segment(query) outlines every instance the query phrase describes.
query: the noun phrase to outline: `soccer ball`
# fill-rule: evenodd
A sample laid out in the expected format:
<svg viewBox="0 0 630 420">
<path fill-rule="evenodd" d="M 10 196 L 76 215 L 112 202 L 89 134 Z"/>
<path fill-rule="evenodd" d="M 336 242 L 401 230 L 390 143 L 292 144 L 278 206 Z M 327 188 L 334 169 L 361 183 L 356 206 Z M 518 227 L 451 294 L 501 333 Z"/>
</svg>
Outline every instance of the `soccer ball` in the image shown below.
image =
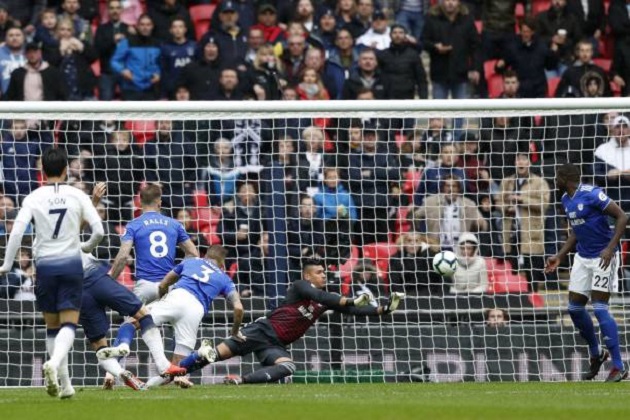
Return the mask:
<svg viewBox="0 0 630 420">
<path fill-rule="evenodd" d="M 436 254 L 433 259 L 433 268 L 435 272 L 443 276 L 451 277 L 457 268 L 457 258 L 454 252 L 448 251 L 443 251 Z"/>
</svg>

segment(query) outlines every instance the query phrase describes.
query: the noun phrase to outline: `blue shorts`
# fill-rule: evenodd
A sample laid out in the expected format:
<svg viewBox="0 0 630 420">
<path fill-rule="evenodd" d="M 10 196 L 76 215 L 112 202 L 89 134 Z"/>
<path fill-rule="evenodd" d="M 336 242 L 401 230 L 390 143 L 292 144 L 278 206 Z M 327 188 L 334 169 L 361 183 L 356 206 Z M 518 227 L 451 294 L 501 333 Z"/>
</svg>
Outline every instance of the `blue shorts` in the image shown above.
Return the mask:
<svg viewBox="0 0 630 420">
<path fill-rule="evenodd" d="M 83 326 L 85 334 L 89 341 L 93 342 L 97 341 L 106 336 L 110 327 L 110 320 L 106 313 L 107 306 L 124 316 L 131 316 L 138 312 L 144 304 L 130 291 L 119 283 L 106 274 L 108 270 L 99 268 L 88 272 L 85 279 L 85 287 L 83 294 L 79 323 Z"/>
<path fill-rule="evenodd" d="M 58 313 L 64 310 L 79 310 L 81 306 L 81 299 L 83 287 L 83 268 L 81 258 L 80 257 L 65 258 L 54 260 L 49 259 L 36 261 L 36 275 L 35 289 L 37 308 L 41 311 L 47 313 Z"/>
</svg>

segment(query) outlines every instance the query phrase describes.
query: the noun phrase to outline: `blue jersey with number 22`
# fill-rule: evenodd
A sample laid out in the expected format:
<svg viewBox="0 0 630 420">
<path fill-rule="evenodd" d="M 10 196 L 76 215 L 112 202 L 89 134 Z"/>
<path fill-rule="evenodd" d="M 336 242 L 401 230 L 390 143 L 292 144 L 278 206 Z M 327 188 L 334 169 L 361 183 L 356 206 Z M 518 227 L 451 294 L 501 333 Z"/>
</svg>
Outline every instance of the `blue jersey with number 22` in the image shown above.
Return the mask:
<svg viewBox="0 0 630 420">
<path fill-rule="evenodd" d="M 189 237 L 183 226 L 179 221 L 156 212 L 147 212 L 128 223 L 125 232 L 122 237 L 122 242 L 132 241 L 134 245 L 136 260 L 135 266 L 137 279 L 155 282 L 161 281 L 168 272 L 172 270 L 175 265 L 176 248 L 178 244 L 187 241 Z"/>
<path fill-rule="evenodd" d="M 206 313 L 212 302 L 217 296 L 222 295 L 226 297 L 236 290 L 235 286 L 230 277 L 223 271 L 212 261 L 201 258 L 192 258 L 185 260 L 174 268 L 173 271 L 180 276 L 180 280 L 175 284 L 174 289 L 179 288 L 185 289 L 196 297 L 203 306 Z"/>
<path fill-rule="evenodd" d="M 600 254 L 608 245 L 614 234 L 608 222 L 608 216 L 603 212 L 612 200 L 601 189 L 593 186 L 580 184 L 578 188 L 571 198 L 566 192 L 562 197 L 561 201 L 570 225 L 577 239 L 577 251 L 580 256 L 584 258 L 597 258 Z"/>
</svg>

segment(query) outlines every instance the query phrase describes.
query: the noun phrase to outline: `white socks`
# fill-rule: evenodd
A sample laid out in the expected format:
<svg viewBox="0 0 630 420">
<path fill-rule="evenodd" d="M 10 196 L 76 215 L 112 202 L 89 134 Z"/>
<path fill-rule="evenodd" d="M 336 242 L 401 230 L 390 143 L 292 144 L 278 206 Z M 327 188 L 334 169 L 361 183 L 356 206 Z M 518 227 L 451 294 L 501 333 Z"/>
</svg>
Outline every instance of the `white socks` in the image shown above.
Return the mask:
<svg viewBox="0 0 630 420">
<path fill-rule="evenodd" d="M 61 387 L 65 389 L 71 387 L 71 381 L 69 376 L 68 361 L 68 354 L 66 353 L 65 357 L 61 361 L 58 366 L 58 378 L 60 382 Z M 46 343 L 47 351 L 52 360 L 52 357 L 55 349 L 56 337 L 47 336 Z"/>
<path fill-rule="evenodd" d="M 161 335 L 158 328 L 151 328 L 142 333 L 142 339 L 148 347 L 150 351 L 152 357 L 157 367 L 159 372 L 162 373 L 168 369 L 171 364 L 166 357 L 164 353 L 164 346 Z"/>
<path fill-rule="evenodd" d="M 119 376 L 123 371 L 123 369 L 118 361 L 114 357 L 109 359 L 101 360 L 100 359 L 98 363 L 100 367 L 111 374 L 116 378 L 119 378 Z"/>
<path fill-rule="evenodd" d="M 73 345 L 75 337 L 75 327 L 67 326 L 62 326 L 54 340 L 53 352 L 49 361 L 55 368 L 60 369 L 64 357 L 66 360 L 66 368 L 67 366 L 67 360 L 68 354 Z"/>
</svg>

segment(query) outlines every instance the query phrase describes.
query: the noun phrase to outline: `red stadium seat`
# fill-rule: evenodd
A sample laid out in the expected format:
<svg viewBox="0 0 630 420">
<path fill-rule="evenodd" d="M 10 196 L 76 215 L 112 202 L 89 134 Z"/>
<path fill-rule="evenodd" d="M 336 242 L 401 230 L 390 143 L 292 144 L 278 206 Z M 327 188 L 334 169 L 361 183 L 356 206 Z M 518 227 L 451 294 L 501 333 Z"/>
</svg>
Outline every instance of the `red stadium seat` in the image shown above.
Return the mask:
<svg viewBox="0 0 630 420">
<path fill-rule="evenodd" d="M 493 74 L 490 78 L 486 77 L 488 88 L 488 94 L 490 98 L 498 98 L 503 92 L 503 76 L 498 74 Z"/>
<path fill-rule="evenodd" d="M 238 262 L 237 264 L 236 262 L 231 264 L 227 272 L 230 278 L 234 279 L 237 273 L 238 269 Z"/>
<path fill-rule="evenodd" d="M 515 9 L 515 16 L 518 22 L 519 21 L 525 18 L 525 11 L 524 7 L 522 3 L 517 3 Z"/>
<path fill-rule="evenodd" d="M 192 221 L 192 226 L 197 230 L 201 231 L 210 226 L 214 227 L 215 231 L 222 215 L 213 209 L 208 207 L 200 207 L 191 211 Z"/>
<path fill-rule="evenodd" d="M 513 273 L 511 264 L 508 261 L 502 262 L 496 259 L 487 258 L 486 262 L 489 284 L 488 293 L 526 293 L 528 290 L 528 284 L 526 279 L 522 276 Z"/>
<path fill-rule="evenodd" d="M 118 283 L 122 284 L 124 286 L 129 290 L 133 290 L 135 284 L 133 279 L 133 275 L 130 268 L 126 265 L 123 270 L 117 279 Z"/>
<path fill-rule="evenodd" d="M 488 60 L 484 62 L 484 70 L 485 76 L 487 80 L 493 75 L 496 74 L 495 67 L 498 60 Z"/>
<path fill-rule="evenodd" d="M 206 5 L 208 4 L 203 4 L 199 5 L 190 6 L 189 11 L 193 24 L 195 28 L 195 35 L 197 40 L 200 40 L 203 35 L 209 30 L 212 16 L 217 6 L 214 4 Z"/>
<path fill-rule="evenodd" d="M 366 244 L 363 248 L 363 256 L 372 260 L 376 265 L 379 271 L 379 276 L 383 279 L 387 279 L 389 267 L 389 259 L 399 251 L 399 247 L 395 243 L 385 242 Z"/>
<path fill-rule="evenodd" d="M 481 34 L 483 31 L 483 22 L 480 20 L 476 20 L 475 22 L 475 26 L 479 34 Z"/>
<path fill-rule="evenodd" d="M 532 15 L 535 16 L 542 12 L 543 12 L 549 9 L 551 5 L 551 1 L 549 0 L 533 0 L 532 5 Z"/>
<path fill-rule="evenodd" d="M 408 215 L 410 211 L 411 207 L 401 207 L 398 211 L 398 215 L 395 227 L 397 236 L 399 236 L 411 230 L 411 223 L 407 219 Z"/>
<path fill-rule="evenodd" d="M 140 121 L 129 121 L 125 122 L 124 127 L 126 130 L 131 131 L 133 136 L 136 143 L 143 146 L 146 142 L 154 139 L 156 134 L 156 122 L 151 120 L 142 120 Z"/>
<path fill-rule="evenodd" d="M 548 86 L 547 97 L 551 98 L 555 97 L 555 94 L 558 86 L 560 82 L 560 78 L 558 77 L 553 77 L 555 78 L 548 79 L 547 84 L 548 82 Z"/>
<path fill-rule="evenodd" d="M 418 186 L 420 182 L 422 174 L 422 170 L 408 170 L 405 175 L 405 181 L 402 188 L 402 192 L 409 196 L 409 202 L 413 202 L 413 197 Z"/>
<path fill-rule="evenodd" d="M 612 59 L 600 58 L 594 58 L 593 61 L 594 63 L 603 69 L 607 72 L 609 72 L 611 68 L 612 63 Z"/>
<path fill-rule="evenodd" d="M 209 205 L 209 198 L 207 192 L 204 190 L 195 190 L 193 193 L 193 200 L 194 206 L 195 208 L 208 207 Z"/>
</svg>

